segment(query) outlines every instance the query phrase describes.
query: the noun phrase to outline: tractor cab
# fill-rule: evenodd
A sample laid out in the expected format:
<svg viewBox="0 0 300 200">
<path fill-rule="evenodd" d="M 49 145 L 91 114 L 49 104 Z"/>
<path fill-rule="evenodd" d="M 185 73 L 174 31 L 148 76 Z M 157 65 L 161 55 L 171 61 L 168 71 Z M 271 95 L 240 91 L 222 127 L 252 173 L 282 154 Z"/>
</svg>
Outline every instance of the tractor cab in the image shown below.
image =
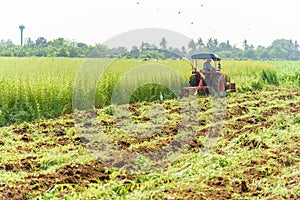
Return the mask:
<svg viewBox="0 0 300 200">
<path fill-rule="evenodd" d="M 220 71 L 221 69 L 221 59 L 218 55 L 214 54 L 203 53 L 199 54 L 195 54 L 191 56 L 191 61 L 193 69 L 195 69 L 195 68 L 200 71 L 203 70 L 203 66 L 204 67 L 207 60 L 211 60 L 210 64 L 215 70 Z"/>
</svg>

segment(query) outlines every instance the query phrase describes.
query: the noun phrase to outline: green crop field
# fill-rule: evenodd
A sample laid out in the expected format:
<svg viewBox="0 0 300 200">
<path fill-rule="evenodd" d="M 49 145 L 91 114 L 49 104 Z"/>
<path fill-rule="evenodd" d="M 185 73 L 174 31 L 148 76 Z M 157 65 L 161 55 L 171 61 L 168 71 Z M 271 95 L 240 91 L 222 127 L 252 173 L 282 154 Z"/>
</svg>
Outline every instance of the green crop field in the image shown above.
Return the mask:
<svg viewBox="0 0 300 200">
<path fill-rule="evenodd" d="M 300 199 L 300 147 L 300 61 L 246 61 L 226 60 L 222 61 L 222 71 L 226 73 L 228 80 L 237 84 L 237 92 L 227 94 L 226 98 L 216 99 L 209 96 L 191 96 L 178 99 L 180 88 L 188 85 L 188 79 L 191 73 L 191 66 L 187 60 L 163 60 L 156 62 L 152 60 L 145 62 L 133 59 L 104 60 L 100 59 L 38 58 L 0 58 L 0 199 L 173 199 Z M 165 99 L 160 101 L 160 91 Z M 90 110 L 77 110 L 81 108 L 87 108 Z"/>
</svg>

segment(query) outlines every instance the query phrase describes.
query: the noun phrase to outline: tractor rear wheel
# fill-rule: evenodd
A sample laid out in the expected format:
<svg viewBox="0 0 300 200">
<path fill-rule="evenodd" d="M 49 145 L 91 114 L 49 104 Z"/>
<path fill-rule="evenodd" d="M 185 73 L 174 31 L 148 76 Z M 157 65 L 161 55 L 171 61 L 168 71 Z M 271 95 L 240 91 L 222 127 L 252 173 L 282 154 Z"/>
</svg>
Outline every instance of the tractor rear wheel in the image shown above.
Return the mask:
<svg viewBox="0 0 300 200">
<path fill-rule="evenodd" d="M 224 97 L 226 96 L 225 85 L 225 80 L 223 76 L 219 74 L 218 74 L 214 77 L 213 82 L 213 86 L 212 84 L 214 91 L 215 89 L 216 94 L 220 97 Z"/>
</svg>

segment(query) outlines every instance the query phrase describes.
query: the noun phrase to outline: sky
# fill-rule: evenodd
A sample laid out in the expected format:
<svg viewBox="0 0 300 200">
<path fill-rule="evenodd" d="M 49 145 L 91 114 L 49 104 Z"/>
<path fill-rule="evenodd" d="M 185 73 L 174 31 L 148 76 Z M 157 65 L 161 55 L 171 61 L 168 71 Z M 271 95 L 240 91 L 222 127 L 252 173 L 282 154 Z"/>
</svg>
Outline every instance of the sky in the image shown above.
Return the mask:
<svg viewBox="0 0 300 200">
<path fill-rule="evenodd" d="M 192 39 L 197 40 L 200 36 L 205 42 L 210 38 L 216 38 L 220 42 L 226 42 L 228 39 L 232 45 L 242 46 L 243 40 L 247 38 L 248 44 L 268 46 L 276 39 L 290 39 L 300 41 L 300 14 L 297 0 L 287 0 L 283 1 L 273 0 L 175 0 L 82 0 L 3 0 L 0 4 L 0 39 L 10 39 L 16 44 L 20 44 L 20 31 L 18 27 L 22 24 L 25 26 L 24 33 L 24 38 L 30 38 L 34 40 L 39 37 L 45 37 L 48 41 L 60 37 L 93 45 L 97 43 L 103 43 L 120 34 L 134 30 L 149 28 L 163 29 L 173 31 Z"/>
</svg>

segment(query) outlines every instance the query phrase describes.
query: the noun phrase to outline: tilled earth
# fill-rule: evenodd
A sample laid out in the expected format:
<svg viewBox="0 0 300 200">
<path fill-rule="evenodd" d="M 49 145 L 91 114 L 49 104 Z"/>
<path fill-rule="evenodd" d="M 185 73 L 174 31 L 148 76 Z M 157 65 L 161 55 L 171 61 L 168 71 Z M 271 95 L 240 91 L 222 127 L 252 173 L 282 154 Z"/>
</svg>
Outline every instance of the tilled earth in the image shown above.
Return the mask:
<svg viewBox="0 0 300 200">
<path fill-rule="evenodd" d="M 27 199 L 34 198 L 53 191 L 60 186 L 60 192 L 55 197 L 62 198 L 73 191 L 79 193 L 94 184 L 108 184 L 117 180 L 124 180 L 137 181 L 137 176 L 129 171 L 138 169 L 133 164 L 138 155 L 142 155 L 148 158 L 153 164 L 146 174 L 157 168 L 167 169 L 168 164 L 177 163 L 166 159 L 170 152 L 175 154 L 179 151 L 183 154 L 198 153 L 208 148 L 205 139 L 210 138 L 216 138 L 222 141 L 222 145 L 211 147 L 210 152 L 222 156 L 230 156 L 229 150 L 243 150 L 249 152 L 261 149 L 261 155 L 241 164 L 236 172 L 224 171 L 224 176 L 216 176 L 211 179 L 201 180 L 202 187 L 181 188 L 177 187 L 167 189 L 152 197 L 158 199 L 222 199 L 259 198 L 280 199 L 285 198 L 300 199 L 300 174 L 296 172 L 288 176 L 282 175 L 283 169 L 290 170 L 299 170 L 300 149 L 298 144 L 300 140 L 299 132 L 290 137 L 289 143 L 283 144 L 277 148 L 270 147 L 270 143 L 258 137 L 250 137 L 249 134 L 277 130 L 286 130 L 300 123 L 300 92 L 296 90 L 292 91 L 274 90 L 270 91 L 239 94 L 232 94 L 218 104 L 208 97 L 203 97 L 184 99 L 180 102 L 173 100 L 161 102 L 143 103 L 112 107 L 64 116 L 53 120 L 44 120 L 1 128 L 0 149 L 2 153 L 0 164 L 0 173 L 4 175 L 0 179 L 0 199 Z M 285 196 L 268 191 L 257 184 L 261 181 L 273 188 L 279 180 L 286 185 L 281 186 L 287 190 L 299 191 L 292 193 L 287 192 Z M 107 152 L 107 148 L 112 150 L 108 155 L 102 154 L 98 157 L 88 157 L 88 152 Z M 123 175 L 113 176 L 113 171 L 126 169 Z M 96 141 L 100 138 L 95 137 L 100 132 L 106 135 L 102 142 Z M 219 148 L 226 146 L 236 143 L 232 148 Z M 221 124 L 217 122 L 213 125 L 212 121 L 223 121 Z M 211 131 L 221 129 L 221 132 Z"/>
</svg>

